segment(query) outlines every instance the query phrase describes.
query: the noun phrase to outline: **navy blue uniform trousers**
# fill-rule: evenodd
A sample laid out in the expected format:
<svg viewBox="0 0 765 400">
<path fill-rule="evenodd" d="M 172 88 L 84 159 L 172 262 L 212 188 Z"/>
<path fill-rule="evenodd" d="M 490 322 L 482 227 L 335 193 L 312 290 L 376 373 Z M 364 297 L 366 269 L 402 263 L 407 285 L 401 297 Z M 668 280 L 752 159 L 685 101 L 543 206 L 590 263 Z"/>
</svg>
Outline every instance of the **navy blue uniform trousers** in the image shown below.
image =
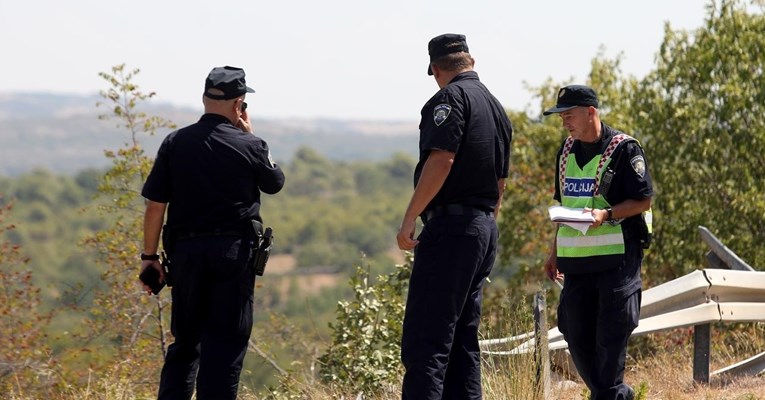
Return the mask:
<svg viewBox="0 0 765 400">
<path fill-rule="evenodd" d="M 196 400 L 236 400 L 239 378 L 253 324 L 253 305 L 254 271 L 246 265 L 251 252 L 245 240 L 235 236 L 208 236 L 179 240 L 171 256 L 172 264 L 172 300 L 171 331 L 176 340 L 169 347 L 161 374 L 158 398 L 162 400 L 190 400 L 196 383 Z"/>
<path fill-rule="evenodd" d="M 402 398 L 406 400 L 456 399 L 465 400 L 482 398 L 478 330 L 480 320 L 483 282 L 493 267 L 497 245 L 497 226 L 492 214 L 485 215 L 445 215 L 433 218 L 427 222 L 418 238 L 419 242 L 416 248 L 404 319 L 401 358 L 406 370 L 403 382 Z"/>
<path fill-rule="evenodd" d="M 596 273 L 566 274 L 558 308 L 558 326 L 568 344 L 571 355 L 578 372 L 590 391 L 592 400 L 614 400 L 631 399 L 634 395 L 633 390 L 623 382 L 626 357 L 626 346 L 632 331 L 638 326 L 641 300 L 641 285 L 640 270 L 642 259 L 642 250 L 639 245 L 628 241 L 626 245 L 625 263 L 619 268 Z"/>
</svg>

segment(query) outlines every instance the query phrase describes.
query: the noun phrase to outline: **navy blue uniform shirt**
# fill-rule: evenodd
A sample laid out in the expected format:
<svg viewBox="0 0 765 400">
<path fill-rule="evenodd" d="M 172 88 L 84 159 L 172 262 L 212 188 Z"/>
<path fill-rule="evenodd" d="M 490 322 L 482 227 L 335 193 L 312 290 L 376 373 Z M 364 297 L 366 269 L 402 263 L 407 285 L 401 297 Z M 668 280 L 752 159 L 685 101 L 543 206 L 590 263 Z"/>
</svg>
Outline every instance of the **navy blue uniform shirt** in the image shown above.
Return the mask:
<svg viewBox="0 0 765 400">
<path fill-rule="evenodd" d="M 497 184 L 500 179 L 509 177 L 510 144 L 512 137 L 512 126 L 505 111 L 499 102 L 480 81 L 476 72 L 470 71 L 459 74 L 446 86 L 440 90 L 426 103 L 421 112 L 419 152 L 419 161 L 415 169 L 414 180 L 415 187 L 419 179 L 423 166 L 429 155 L 431 150 L 445 150 L 456 154 L 451 170 L 443 186 L 425 210 L 448 204 L 461 204 L 491 211 L 495 208 L 499 194 Z"/>
<path fill-rule="evenodd" d="M 280 167 L 272 162 L 266 142 L 250 133 L 244 132 L 235 126 L 225 117 L 215 114 L 204 114 L 198 122 L 171 133 L 166 137 L 160 147 L 153 167 L 143 187 L 142 194 L 146 199 L 162 203 L 169 203 L 167 225 L 178 230 L 201 231 L 216 229 L 239 229 L 250 219 L 262 220 L 260 216 L 260 191 L 270 194 L 278 192 L 284 184 L 284 175 Z"/>
</svg>

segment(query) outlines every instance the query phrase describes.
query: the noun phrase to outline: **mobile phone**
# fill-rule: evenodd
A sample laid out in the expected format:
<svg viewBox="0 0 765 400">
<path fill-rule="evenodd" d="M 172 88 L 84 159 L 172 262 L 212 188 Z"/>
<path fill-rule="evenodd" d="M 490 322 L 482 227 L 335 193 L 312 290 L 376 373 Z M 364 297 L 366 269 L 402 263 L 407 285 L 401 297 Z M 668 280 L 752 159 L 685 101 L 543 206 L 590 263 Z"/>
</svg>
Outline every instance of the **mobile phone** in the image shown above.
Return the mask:
<svg viewBox="0 0 765 400">
<path fill-rule="evenodd" d="M 156 295 L 160 292 L 165 285 L 165 282 L 160 282 L 160 274 L 157 269 L 150 265 L 141 272 L 139 279 L 145 284 L 150 287 L 153 294 Z"/>
</svg>

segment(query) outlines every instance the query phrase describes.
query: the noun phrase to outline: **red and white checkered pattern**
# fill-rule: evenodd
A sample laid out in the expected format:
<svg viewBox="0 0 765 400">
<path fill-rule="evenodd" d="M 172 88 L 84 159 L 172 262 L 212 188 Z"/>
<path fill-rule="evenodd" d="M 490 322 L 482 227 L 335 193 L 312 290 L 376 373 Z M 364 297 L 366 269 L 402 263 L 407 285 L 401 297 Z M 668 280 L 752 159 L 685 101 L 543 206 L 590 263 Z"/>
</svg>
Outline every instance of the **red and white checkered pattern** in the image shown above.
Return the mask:
<svg viewBox="0 0 765 400">
<path fill-rule="evenodd" d="M 612 137 L 606 149 L 601 156 L 599 162 L 596 172 L 595 181 L 595 186 L 593 196 L 598 194 L 601 174 L 606 163 L 620 143 L 627 139 L 633 139 L 629 135 L 623 134 L 617 134 Z M 561 196 L 562 196 L 565 180 L 565 174 L 568 158 L 574 142 L 573 138 L 569 136 L 565 141 L 560 159 L 559 174 Z"/>
</svg>

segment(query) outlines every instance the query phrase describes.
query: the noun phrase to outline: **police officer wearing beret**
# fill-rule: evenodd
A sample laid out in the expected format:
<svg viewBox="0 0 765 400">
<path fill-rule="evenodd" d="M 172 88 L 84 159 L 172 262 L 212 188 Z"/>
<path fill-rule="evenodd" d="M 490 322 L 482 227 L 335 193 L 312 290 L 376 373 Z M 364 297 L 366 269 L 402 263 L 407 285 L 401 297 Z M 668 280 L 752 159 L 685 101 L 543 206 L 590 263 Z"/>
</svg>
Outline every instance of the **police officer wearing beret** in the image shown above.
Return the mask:
<svg viewBox="0 0 765 400">
<path fill-rule="evenodd" d="M 546 111 L 544 115 L 559 114 L 564 128 L 570 133 L 557 154 L 555 199 L 563 206 L 580 209 L 592 214 L 594 221 L 585 234 L 571 227 L 559 224 L 549 257 L 544 266 L 548 277 L 553 280 L 565 278 L 558 309 L 558 326 L 568 344 L 576 368 L 590 391 L 592 400 L 634 399 L 634 391 L 623 382 L 627 340 L 638 324 L 641 299 L 641 283 L 640 272 L 644 249 L 650 243 L 652 184 L 643 150 L 635 139 L 601 122 L 599 116 L 597 95 L 591 87 L 572 85 L 559 89 L 556 106 Z"/>
<path fill-rule="evenodd" d="M 428 73 L 434 77 L 440 89 L 425 105 L 421 112 L 419 149 L 421 154 L 414 175 L 415 190 L 405 213 L 397 238 L 401 250 L 414 250 L 414 260 L 404 319 L 401 358 L 406 370 L 403 382 L 403 399 L 416 400 L 443 399 L 482 399 L 478 336 L 483 282 L 492 269 L 496 253 L 498 232 L 495 220 L 509 171 L 509 158 L 512 127 L 503 107 L 481 82 L 473 70 L 474 60 L 469 53 L 465 35 L 445 34 L 432 39 L 428 46 L 430 58 Z M 424 223 L 423 230 L 415 241 L 416 220 L 419 215 Z"/>
<path fill-rule="evenodd" d="M 261 193 L 276 194 L 283 186 L 285 178 L 281 168 L 272 161 L 266 141 L 253 135 L 244 95 L 255 92 L 246 85 L 244 70 L 227 66 L 214 68 L 207 77 L 203 97 L 205 112 L 198 122 L 168 134 L 160 147 L 154 164 L 141 193 L 147 200 L 144 223 L 144 244 L 142 269 L 155 268 L 163 281 L 166 277 L 156 255 L 166 207 L 169 203 L 163 238 L 171 262 L 172 304 L 171 330 L 175 340 L 168 349 L 161 375 L 158 399 L 191 399 L 196 382 L 196 399 L 236 399 L 241 370 L 253 324 L 253 295 L 255 274 L 248 262 L 253 253 L 247 239 L 252 233 L 253 221 L 262 222 L 260 214 Z"/>
</svg>

